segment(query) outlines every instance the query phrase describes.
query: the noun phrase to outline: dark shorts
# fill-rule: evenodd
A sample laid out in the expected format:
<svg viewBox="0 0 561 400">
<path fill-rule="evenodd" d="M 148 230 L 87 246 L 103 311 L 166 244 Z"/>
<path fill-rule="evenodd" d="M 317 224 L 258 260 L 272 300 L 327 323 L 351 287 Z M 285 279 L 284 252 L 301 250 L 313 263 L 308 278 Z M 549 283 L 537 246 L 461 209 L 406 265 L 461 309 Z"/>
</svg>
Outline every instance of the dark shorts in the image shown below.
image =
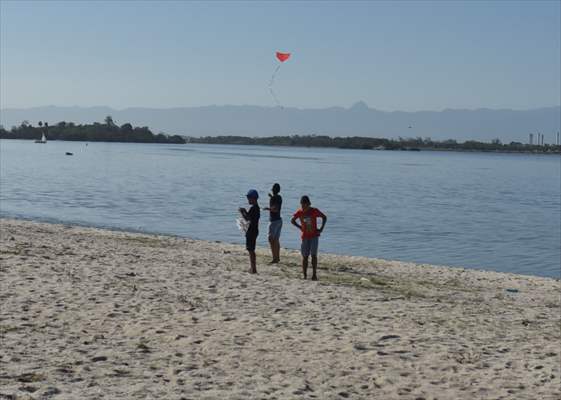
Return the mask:
<svg viewBox="0 0 561 400">
<path fill-rule="evenodd" d="M 256 238 L 257 240 L 258 233 L 252 233 L 248 232 L 246 235 L 246 249 L 249 251 L 255 251 L 256 245 Z"/>
<path fill-rule="evenodd" d="M 319 237 L 316 237 L 308 239 L 304 239 L 302 240 L 301 249 L 301 253 L 303 257 L 308 257 L 309 255 L 316 256 L 317 256 L 318 250 L 319 241 Z"/>
</svg>

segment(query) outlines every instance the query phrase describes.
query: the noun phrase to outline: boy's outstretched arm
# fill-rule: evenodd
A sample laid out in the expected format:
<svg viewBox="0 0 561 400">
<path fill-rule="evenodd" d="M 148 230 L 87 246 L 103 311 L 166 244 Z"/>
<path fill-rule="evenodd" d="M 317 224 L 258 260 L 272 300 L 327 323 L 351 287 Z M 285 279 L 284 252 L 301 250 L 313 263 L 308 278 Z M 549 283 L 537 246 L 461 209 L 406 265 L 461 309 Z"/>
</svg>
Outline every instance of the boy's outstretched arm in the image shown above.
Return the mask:
<svg viewBox="0 0 561 400">
<path fill-rule="evenodd" d="M 267 211 L 278 212 L 278 206 L 276 205 L 271 205 L 273 206 L 263 208 L 263 210 Z"/>
</svg>

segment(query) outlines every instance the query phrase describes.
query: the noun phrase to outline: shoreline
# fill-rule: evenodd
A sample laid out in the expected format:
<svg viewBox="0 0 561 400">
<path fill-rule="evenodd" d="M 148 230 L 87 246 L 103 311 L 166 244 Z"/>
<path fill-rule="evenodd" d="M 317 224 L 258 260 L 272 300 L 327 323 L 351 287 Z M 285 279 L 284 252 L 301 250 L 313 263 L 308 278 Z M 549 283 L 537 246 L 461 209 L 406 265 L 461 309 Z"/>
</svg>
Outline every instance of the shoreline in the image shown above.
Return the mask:
<svg viewBox="0 0 561 400">
<path fill-rule="evenodd" d="M 174 143 L 164 142 L 121 141 L 85 140 L 73 140 L 49 139 L 49 141 L 56 142 L 100 143 L 141 144 L 164 144 L 168 145 L 172 144 L 189 145 L 217 145 L 240 146 L 258 146 L 267 147 L 298 148 L 308 149 L 310 148 L 325 149 L 348 150 L 375 151 L 402 152 L 420 152 L 424 151 L 441 152 L 470 153 L 510 154 L 541 155 L 561 155 L 561 150 L 555 151 L 528 151 L 506 150 L 493 150 L 463 149 L 424 147 L 387 149 L 367 148 L 362 148 L 358 147 L 354 148 L 347 147 L 325 146 L 298 146 L 278 144 L 259 144 L 227 143 L 197 142 Z M 9 138 L 2 138 L 1 140 L 17 140 L 32 141 L 35 139 Z M 547 145 L 554 146 L 552 143 Z"/>
<path fill-rule="evenodd" d="M 122 228 L 103 225 L 93 225 L 86 222 L 74 221 L 66 222 L 58 220 L 54 218 L 41 218 L 4 216 L 0 215 L 0 221 L 4 220 L 23 221 L 34 223 L 40 223 L 82 228 L 89 229 L 96 229 L 120 233 L 127 233 L 166 237 L 229 245 L 240 246 L 245 249 L 244 245 L 223 240 L 209 240 L 195 237 L 178 235 L 171 233 L 129 228 Z M 470 267 L 439 264 L 434 264 L 417 261 L 393 259 L 380 259 L 376 257 L 364 256 L 363 255 L 357 256 L 351 254 L 326 252 L 320 251 L 320 256 L 350 257 L 357 258 L 362 258 L 368 260 L 378 260 L 389 261 L 407 264 L 446 268 L 451 269 L 502 273 L 525 277 L 538 277 L 550 279 L 561 282 L 561 270 L 559 277 L 527 274 L 512 272 L 488 270 L 482 267 Z M 299 254 L 299 249 L 295 249 L 284 247 L 280 249 L 286 252 L 294 252 Z M 258 246 L 262 249 L 268 249 L 268 247 Z"/>
<path fill-rule="evenodd" d="M 0 218 L 0 317 L 2 342 L 0 396 L 19 398 L 53 397 L 57 399 L 93 398 L 258 398 L 271 399 L 298 398 L 469 399 L 473 398 L 554 399 L 561 397 L 560 362 L 560 281 L 550 278 L 327 254 L 319 254 L 318 282 L 300 280 L 299 252 L 281 248 L 281 265 L 268 266 L 269 249 L 257 248 L 258 276 L 247 275 L 248 259 L 244 246 L 160 235 Z"/>
</svg>

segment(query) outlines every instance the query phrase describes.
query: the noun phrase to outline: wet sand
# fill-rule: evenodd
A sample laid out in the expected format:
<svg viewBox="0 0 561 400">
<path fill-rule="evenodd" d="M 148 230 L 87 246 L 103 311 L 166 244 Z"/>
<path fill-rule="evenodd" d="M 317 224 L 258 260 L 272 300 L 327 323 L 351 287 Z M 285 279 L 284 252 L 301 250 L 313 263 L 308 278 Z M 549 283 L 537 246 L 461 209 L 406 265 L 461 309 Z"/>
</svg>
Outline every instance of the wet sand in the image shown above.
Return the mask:
<svg viewBox="0 0 561 400">
<path fill-rule="evenodd" d="M 320 254 L 319 283 L 300 279 L 300 259 L 295 251 L 282 250 L 280 266 L 268 266 L 269 249 L 258 249 L 258 275 L 247 274 L 248 258 L 243 246 L 168 237 L 2 219 L 0 223 L 0 334 L 0 399 L 413 399 L 561 399 L 560 363 L 561 320 L 561 282 L 553 279 L 353 257 Z"/>
</svg>

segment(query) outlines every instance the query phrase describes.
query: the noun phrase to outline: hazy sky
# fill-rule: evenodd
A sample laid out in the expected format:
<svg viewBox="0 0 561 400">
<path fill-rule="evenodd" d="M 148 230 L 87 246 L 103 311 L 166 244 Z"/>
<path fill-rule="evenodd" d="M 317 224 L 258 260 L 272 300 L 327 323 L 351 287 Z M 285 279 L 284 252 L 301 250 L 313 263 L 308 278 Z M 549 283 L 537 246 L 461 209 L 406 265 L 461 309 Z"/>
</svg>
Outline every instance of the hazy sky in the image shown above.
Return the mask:
<svg viewBox="0 0 561 400">
<path fill-rule="evenodd" d="M 299 107 L 348 106 L 361 99 L 371 107 L 386 110 L 440 110 L 446 108 L 507 108 L 524 109 L 561 104 L 560 1 L 460 1 L 284 2 L 91 1 L 0 1 L 0 100 L 2 108 L 50 105 L 106 105 L 118 108 L 141 106 L 160 108 L 217 104 L 248 104 L 274 106 L 266 85 L 277 63 L 273 53 L 277 50 L 293 52 L 293 57 L 283 65 L 275 83 L 277 95 L 285 105 Z"/>
</svg>

